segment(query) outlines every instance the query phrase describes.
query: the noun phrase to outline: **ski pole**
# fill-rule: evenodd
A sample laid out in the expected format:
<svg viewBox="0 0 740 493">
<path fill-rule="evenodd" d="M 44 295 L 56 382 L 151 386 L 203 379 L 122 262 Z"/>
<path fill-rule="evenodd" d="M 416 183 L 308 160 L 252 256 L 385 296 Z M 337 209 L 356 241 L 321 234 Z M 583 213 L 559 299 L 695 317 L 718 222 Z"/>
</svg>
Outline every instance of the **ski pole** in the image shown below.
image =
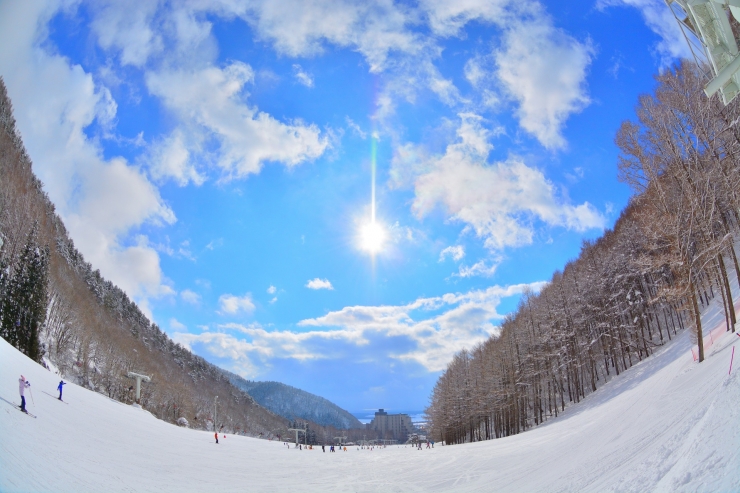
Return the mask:
<svg viewBox="0 0 740 493">
<path fill-rule="evenodd" d="M 29 391 L 31 395 L 33 405 L 35 406 L 35 402 L 34 402 L 32 390 L 30 386 L 29 387 Z"/>
</svg>

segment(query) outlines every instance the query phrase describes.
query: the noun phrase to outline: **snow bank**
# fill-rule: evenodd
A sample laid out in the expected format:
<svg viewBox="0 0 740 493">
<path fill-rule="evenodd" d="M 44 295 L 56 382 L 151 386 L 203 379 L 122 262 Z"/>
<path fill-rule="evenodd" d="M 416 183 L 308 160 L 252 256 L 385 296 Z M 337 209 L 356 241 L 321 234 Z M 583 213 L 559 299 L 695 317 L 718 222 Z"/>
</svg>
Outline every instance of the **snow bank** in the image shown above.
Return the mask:
<svg viewBox="0 0 740 493">
<path fill-rule="evenodd" d="M 212 433 L 183 428 L 153 419 L 151 415 L 70 383 L 63 390 L 67 405 L 55 399 L 58 376 L 29 360 L 0 338 L 0 492 L 198 491 L 487 491 L 740 491 L 740 380 L 735 369 L 728 375 L 732 345 L 740 345 L 740 337 L 727 333 L 713 343 L 703 364 L 692 362 L 689 333 L 683 333 L 671 344 L 570 408 L 559 418 L 526 433 L 497 440 L 418 451 L 401 446 L 362 452 L 353 447 L 347 452 L 298 451 L 276 442 L 229 435 L 216 446 Z M 9 403 L 19 403 L 17 380 L 21 372 L 32 382 L 34 404 L 28 395 L 29 408 L 39 419 L 24 416 Z"/>
</svg>

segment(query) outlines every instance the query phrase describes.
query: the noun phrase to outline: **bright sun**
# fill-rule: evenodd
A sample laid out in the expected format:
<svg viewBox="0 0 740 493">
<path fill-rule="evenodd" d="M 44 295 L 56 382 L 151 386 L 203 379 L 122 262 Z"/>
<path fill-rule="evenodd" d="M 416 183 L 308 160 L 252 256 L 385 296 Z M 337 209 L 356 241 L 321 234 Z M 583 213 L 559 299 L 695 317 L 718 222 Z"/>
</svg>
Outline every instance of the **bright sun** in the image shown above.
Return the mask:
<svg viewBox="0 0 740 493">
<path fill-rule="evenodd" d="M 370 222 L 361 227 L 360 234 L 360 245 L 362 249 L 374 254 L 378 253 L 382 248 L 386 239 L 386 234 L 382 226 L 375 222 Z"/>
</svg>

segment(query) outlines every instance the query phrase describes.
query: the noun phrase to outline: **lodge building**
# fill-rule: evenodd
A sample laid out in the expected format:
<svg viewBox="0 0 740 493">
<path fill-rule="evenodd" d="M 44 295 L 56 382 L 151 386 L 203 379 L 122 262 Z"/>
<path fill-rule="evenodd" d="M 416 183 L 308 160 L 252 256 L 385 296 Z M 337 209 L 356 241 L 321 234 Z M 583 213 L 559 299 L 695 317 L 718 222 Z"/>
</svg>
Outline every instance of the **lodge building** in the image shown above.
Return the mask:
<svg viewBox="0 0 740 493">
<path fill-rule="evenodd" d="M 402 442 L 406 441 L 407 437 L 415 431 L 409 414 L 389 414 L 381 408 L 375 414 L 374 418 L 367 426 L 368 429 L 379 432 L 381 438 L 391 438 Z"/>
</svg>

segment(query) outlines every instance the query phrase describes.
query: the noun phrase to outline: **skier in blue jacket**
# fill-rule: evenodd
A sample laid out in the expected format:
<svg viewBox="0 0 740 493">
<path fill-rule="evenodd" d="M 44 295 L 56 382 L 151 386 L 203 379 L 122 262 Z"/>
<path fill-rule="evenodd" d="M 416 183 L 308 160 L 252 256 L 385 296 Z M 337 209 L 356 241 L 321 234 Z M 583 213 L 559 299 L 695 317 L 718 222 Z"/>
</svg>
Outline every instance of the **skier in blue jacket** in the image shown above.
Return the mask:
<svg viewBox="0 0 740 493">
<path fill-rule="evenodd" d="M 59 396 L 58 400 L 62 400 L 62 396 L 63 386 L 67 383 L 62 380 L 59 384 L 58 386 Z"/>
</svg>

